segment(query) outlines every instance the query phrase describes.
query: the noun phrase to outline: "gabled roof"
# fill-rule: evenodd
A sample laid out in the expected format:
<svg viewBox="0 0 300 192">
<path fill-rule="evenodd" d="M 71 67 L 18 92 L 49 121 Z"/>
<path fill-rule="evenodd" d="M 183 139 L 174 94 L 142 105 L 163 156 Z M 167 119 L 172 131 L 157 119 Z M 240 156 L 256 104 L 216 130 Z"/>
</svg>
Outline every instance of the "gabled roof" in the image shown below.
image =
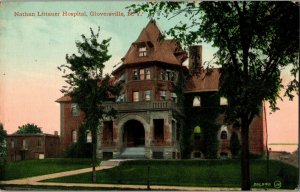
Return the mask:
<svg viewBox="0 0 300 192">
<path fill-rule="evenodd" d="M 168 64 L 181 65 L 183 61 L 187 58 L 187 53 L 181 49 L 179 42 L 178 44 L 175 40 L 165 40 L 162 38 L 162 34 L 159 29 L 154 20 L 150 20 L 146 27 L 144 28 L 135 42 L 133 42 L 125 56 L 122 58 L 123 64 L 132 64 L 139 63 L 156 61 L 166 63 Z M 146 44 L 147 50 L 147 56 L 139 56 L 139 47 Z"/>
<path fill-rule="evenodd" d="M 207 70 L 202 71 L 201 73 L 197 75 L 193 75 L 187 82 L 186 86 L 186 93 L 198 92 L 217 91 L 219 90 L 219 82 L 220 74 L 219 69 L 215 68 L 213 69 L 209 69 L 212 70 L 208 72 Z"/>
</svg>

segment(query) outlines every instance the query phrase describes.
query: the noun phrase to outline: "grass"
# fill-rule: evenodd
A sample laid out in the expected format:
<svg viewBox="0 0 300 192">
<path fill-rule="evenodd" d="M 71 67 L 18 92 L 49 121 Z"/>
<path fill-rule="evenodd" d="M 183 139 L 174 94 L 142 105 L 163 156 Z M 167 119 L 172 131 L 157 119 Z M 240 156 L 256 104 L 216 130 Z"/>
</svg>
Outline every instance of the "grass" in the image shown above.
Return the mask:
<svg viewBox="0 0 300 192">
<path fill-rule="evenodd" d="M 1 185 L 0 187 L 0 191 L 1 189 L 9 191 L 38 191 L 50 191 L 48 190 L 54 191 L 52 190 L 59 191 L 70 191 L 68 190 L 75 191 L 100 191 L 98 190 L 111 191 L 117 190 L 119 191 L 121 190 L 130 191 L 128 190 L 132 191 L 135 189 L 118 188 L 114 188 L 96 187 L 81 187 L 75 186 L 71 187 L 59 186 L 52 186 L 34 185 Z"/>
<path fill-rule="evenodd" d="M 13 162 L 6 163 L 4 179 L 2 180 L 9 180 L 23 178 L 36 176 L 54 173 L 65 171 L 73 170 L 77 169 L 86 168 L 91 166 L 91 160 L 89 159 L 68 159 L 64 158 L 66 159 L 53 159 L 33 160 L 29 160 Z"/>
<path fill-rule="evenodd" d="M 112 169 L 99 171 L 97 174 L 97 183 L 116 184 L 138 184 L 145 185 L 147 184 L 148 166 L 150 167 L 149 180 L 151 185 L 164 185 L 187 186 L 216 187 L 240 187 L 240 161 L 236 160 L 197 160 L 167 161 L 163 160 L 161 161 L 128 161 L 118 167 Z M 264 160 L 251 160 L 251 179 L 252 186 L 264 188 L 265 183 L 270 183 L 269 188 L 274 188 L 274 182 L 279 180 L 282 184 L 280 188 L 289 189 L 293 189 L 296 187 L 298 179 L 298 172 L 297 168 L 278 161 L 270 161 L 269 181 L 267 180 L 266 161 Z M 84 183 L 91 183 L 90 174 L 81 174 L 78 175 L 48 180 L 45 181 L 49 182 Z"/>
</svg>

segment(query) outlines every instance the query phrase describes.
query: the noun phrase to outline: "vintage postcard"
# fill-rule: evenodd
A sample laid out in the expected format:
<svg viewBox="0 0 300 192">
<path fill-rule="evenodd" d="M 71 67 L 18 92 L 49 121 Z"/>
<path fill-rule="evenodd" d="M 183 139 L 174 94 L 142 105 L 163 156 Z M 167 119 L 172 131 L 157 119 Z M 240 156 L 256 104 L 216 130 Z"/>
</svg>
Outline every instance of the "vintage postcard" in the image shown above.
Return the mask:
<svg viewBox="0 0 300 192">
<path fill-rule="evenodd" d="M 300 6 L 297 2 L 292 5 L 285 2 L 280 5 L 263 2 L 245 2 L 243 8 L 243 2 L 211 2 L 204 6 L 198 1 L 187 3 L 170 2 L 124 1 L 12 1 L 0 0 L 0 136 L 1 142 L 0 189 L 7 190 L 29 189 L 34 190 L 151 190 L 247 190 L 251 188 L 257 190 L 293 190 L 299 187 L 298 132 L 299 125 L 298 90 L 291 102 L 287 97 L 277 100 L 277 107 L 281 109 L 273 112 L 268 101 L 261 102 L 257 108 L 259 112 L 245 122 L 239 112 L 248 109 L 252 113 L 249 102 L 238 107 L 233 105 L 244 93 L 234 97 L 227 91 L 220 92 L 222 74 L 235 74 L 234 70 L 221 68 L 226 54 L 231 56 L 230 47 L 238 47 L 238 54 L 245 53 L 234 40 L 239 26 L 237 20 L 223 19 L 237 17 L 247 8 L 251 14 L 253 6 L 259 7 L 256 18 L 262 17 L 264 9 L 274 6 L 280 11 L 289 6 Z M 285 88 L 295 78 L 290 72 L 294 65 L 279 68 L 281 81 L 285 87 L 279 91 L 280 96 L 284 95 Z M 196 30 L 202 18 L 212 22 L 209 30 L 200 29 L 191 36 L 190 30 Z M 225 32 L 230 33 L 228 42 L 229 52 L 220 52 Z M 226 121 L 227 111 L 231 106 L 238 120 L 230 123 Z M 257 88 L 254 95 L 252 90 L 248 96 L 254 98 L 268 92 Z M 226 83 L 226 87 L 234 92 L 239 83 Z M 224 13 L 224 7 L 242 12 Z M 253 64 L 250 55 L 249 64 L 262 69 L 261 64 Z M 209 6 L 217 10 L 213 15 L 207 11 Z M 166 33 L 177 25 L 176 32 Z M 293 29 L 286 27 L 287 32 L 293 34 Z M 248 135 L 243 134 L 245 127 L 249 129 Z M 219 27 L 217 20 L 222 22 L 225 27 Z M 241 77 L 237 82 L 242 83 L 246 80 Z M 262 62 L 265 55 L 257 58 Z M 196 14 L 207 14 L 203 18 Z M 254 55 L 259 53 L 248 49 Z M 242 58 L 236 62 L 244 63 Z M 264 48 L 252 46 L 258 50 Z M 92 163 L 95 167 L 92 175 Z M 203 38 L 200 43 L 196 38 Z M 151 11 L 156 13 L 149 17 Z"/>
</svg>

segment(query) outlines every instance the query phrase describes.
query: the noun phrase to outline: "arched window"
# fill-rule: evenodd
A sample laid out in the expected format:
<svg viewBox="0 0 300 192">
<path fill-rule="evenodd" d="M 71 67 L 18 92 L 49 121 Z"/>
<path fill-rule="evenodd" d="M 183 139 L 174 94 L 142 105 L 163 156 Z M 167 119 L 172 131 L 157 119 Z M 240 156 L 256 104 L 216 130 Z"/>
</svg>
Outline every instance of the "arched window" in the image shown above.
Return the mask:
<svg viewBox="0 0 300 192">
<path fill-rule="evenodd" d="M 227 131 L 223 130 L 222 132 L 221 130 L 221 139 L 225 140 L 226 138 L 227 140 L 228 136 Z"/>
<path fill-rule="evenodd" d="M 200 107 L 201 105 L 201 100 L 200 96 L 195 96 L 193 102 L 193 107 Z"/>
<path fill-rule="evenodd" d="M 72 142 L 75 143 L 77 142 L 77 132 L 78 131 L 74 130 L 72 132 Z"/>
</svg>

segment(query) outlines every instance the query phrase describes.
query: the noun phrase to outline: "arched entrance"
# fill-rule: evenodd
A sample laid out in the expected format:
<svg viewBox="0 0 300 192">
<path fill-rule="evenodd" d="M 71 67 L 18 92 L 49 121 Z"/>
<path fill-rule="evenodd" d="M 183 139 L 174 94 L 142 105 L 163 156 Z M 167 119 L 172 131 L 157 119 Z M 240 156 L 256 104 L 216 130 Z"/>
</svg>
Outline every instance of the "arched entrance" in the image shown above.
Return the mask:
<svg viewBox="0 0 300 192">
<path fill-rule="evenodd" d="M 129 120 L 124 124 L 123 131 L 123 141 L 124 147 L 134 147 L 145 146 L 145 130 L 143 124 L 136 120 Z"/>
</svg>

